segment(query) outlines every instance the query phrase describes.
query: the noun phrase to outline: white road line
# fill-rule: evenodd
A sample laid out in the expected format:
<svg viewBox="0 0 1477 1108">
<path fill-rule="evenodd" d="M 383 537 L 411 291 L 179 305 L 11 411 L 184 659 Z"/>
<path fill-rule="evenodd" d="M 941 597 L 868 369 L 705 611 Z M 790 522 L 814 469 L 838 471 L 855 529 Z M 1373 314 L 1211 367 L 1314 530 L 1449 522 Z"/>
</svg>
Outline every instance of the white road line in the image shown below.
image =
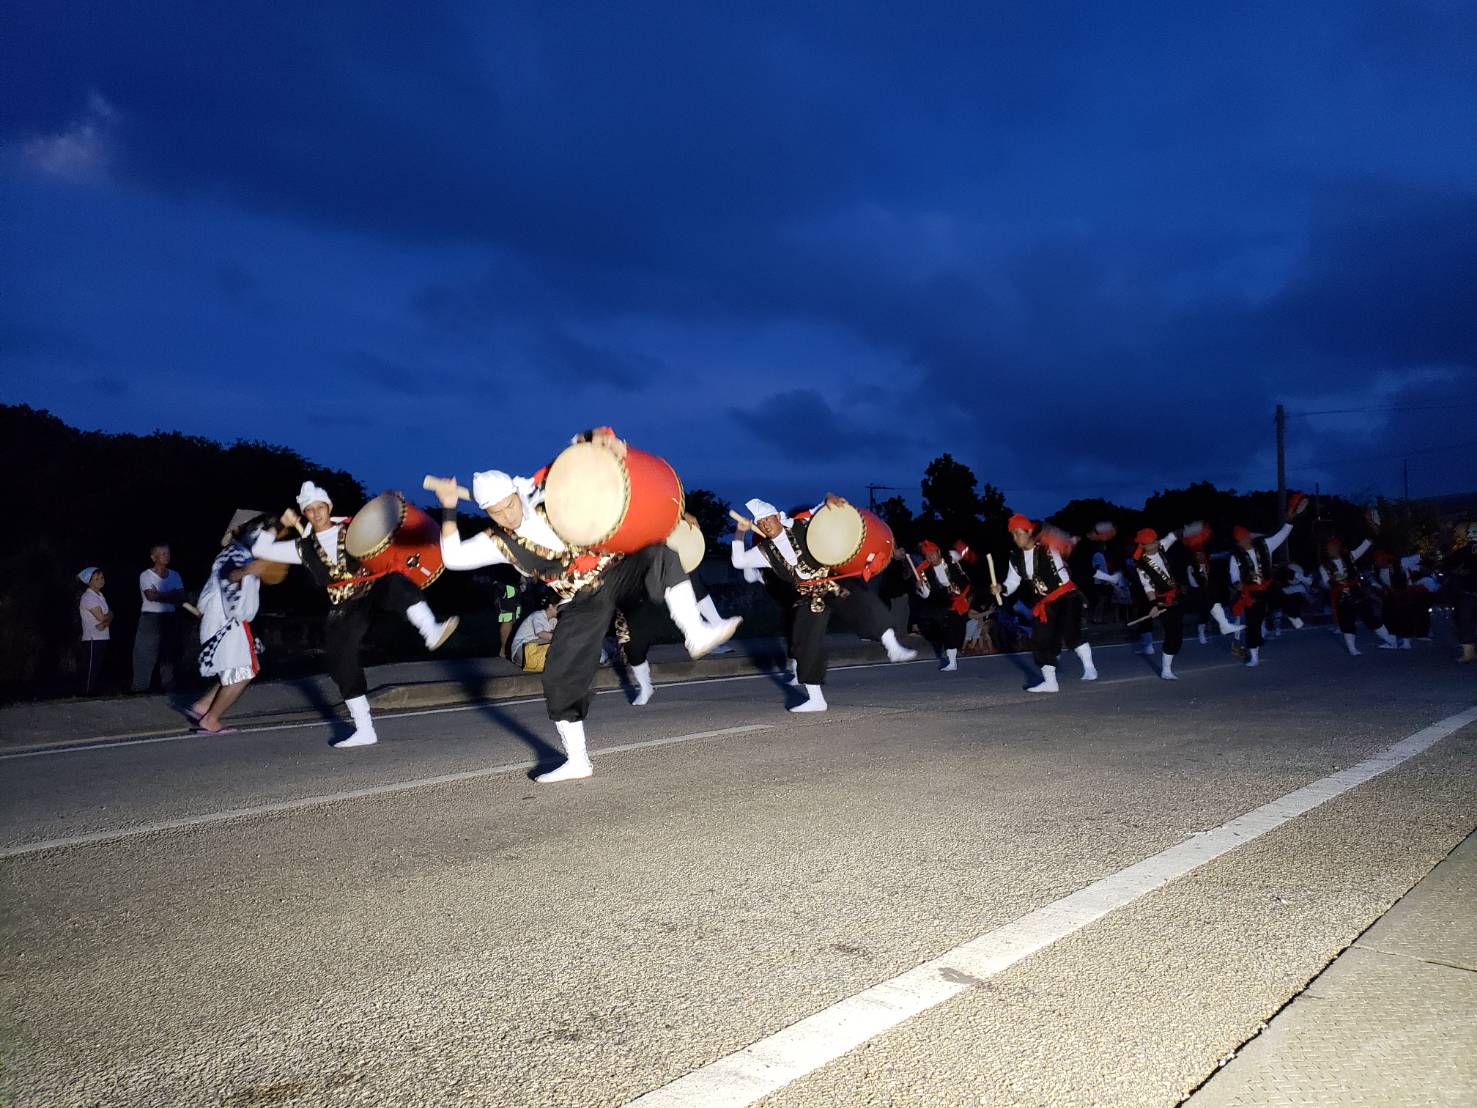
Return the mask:
<svg viewBox="0 0 1477 1108">
<path fill-rule="evenodd" d="M 735 1108 L 746 1106 L 829 1063 L 872 1038 L 955 996 L 1112 912 L 1416 756 L 1477 719 L 1477 707 L 1440 720 L 1362 762 L 1314 782 L 965 943 L 928 962 L 833 1005 L 743 1049 L 700 1068 L 631 1102 L 628 1108 Z"/>
<path fill-rule="evenodd" d="M 340 802 L 394 794 L 423 788 L 530 770 L 536 763 L 521 762 L 300 798 L 293 800 L 227 810 L 124 828 L 21 844 L 0 850 L 0 859 L 50 850 L 108 842 L 165 831 L 194 827 L 243 818 L 293 811 Z M 771 724 L 751 724 L 616 745 L 590 751 L 597 756 L 671 745 L 730 735 L 770 730 Z"/>
<path fill-rule="evenodd" d="M 106 749 L 192 740 L 205 741 L 213 737 L 190 731 L 178 733 L 153 734 L 132 738 L 126 736 L 110 739 L 0 754 L 0 761 L 25 758 L 44 757 Z M 509 707 L 543 702 L 543 696 L 506 700 L 489 700 L 466 704 L 415 710 L 377 712 L 376 717 L 383 720 L 484 710 L 490 707 Z M 655 688 L 670 688 L 772 678 L 785 675 L 782 671 L 761 671 L 756 673 L 707 678 L 700 678 L 658 683 Z M 334 726 L 347 721 L 345 717 L 331 717 L 288 723 L 239 728 L 237 733 L 243 735 L 298 729 Z M 938 660 L 921 658 L 909 663 L 892 663 L 884 661 L 834 666 L 827 668 L 830 673 L 898 665 L 919 665 Z M 966 662 L 1028 655 L 1029 651 L 963 656 L 959 660 Z M 1094 652 L 1130 647 L 1132 643 L 1095 645 Z M 624 687 L 594 690 L 597 695 L 628 693 Z"/>
</svg>

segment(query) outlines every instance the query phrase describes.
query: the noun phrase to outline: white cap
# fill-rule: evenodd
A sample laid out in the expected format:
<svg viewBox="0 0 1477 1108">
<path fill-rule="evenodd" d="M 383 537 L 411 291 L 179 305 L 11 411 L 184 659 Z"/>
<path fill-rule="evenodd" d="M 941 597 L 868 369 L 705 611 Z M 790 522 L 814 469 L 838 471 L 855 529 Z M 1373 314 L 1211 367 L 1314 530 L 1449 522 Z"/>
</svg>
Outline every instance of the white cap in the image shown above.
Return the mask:
<svg viewBox="0 0 1477 1108">
<path fill-rule="evenodd" d="M 98 567 L 94 566 L 90 566 L 81 571 L 78 575 L 79 580 L 85 585 L 90 585 L 91 577 L 97 572 Z"/>
<path fill-rule="evenodd" d="M 513 494 L 517 490 L 513 478 L 505 472 L 495 470 L 474 472 L 472 484 L 472 499 L 484 510 Z"/>
<path fill-rule="evenodd" d="M 302 485 L 297 496 L 297 503 L 300 510 L 306 510 L 309 505 L 321 502 L 331 508 L 333 502 L 326 491 L 309 480 L 305 480 Z"/>
<path fill-rule="evenodd" d="M 752 499 L 746 502 L 746 507 L 752 520 L 757 520 L 772 516 L 781 516 L 779 509 L 767 502 L 760 499 Z"/>
</svg>

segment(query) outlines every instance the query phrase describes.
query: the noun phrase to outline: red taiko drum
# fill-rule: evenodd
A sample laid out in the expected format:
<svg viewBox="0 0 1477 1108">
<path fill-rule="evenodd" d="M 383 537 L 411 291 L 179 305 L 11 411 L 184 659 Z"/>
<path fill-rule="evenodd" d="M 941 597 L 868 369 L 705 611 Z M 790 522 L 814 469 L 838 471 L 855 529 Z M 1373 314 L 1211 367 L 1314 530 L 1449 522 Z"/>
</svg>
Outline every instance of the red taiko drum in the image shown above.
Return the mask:
<svg viewBox="0 0 1477 1108">
<path fill-rule="evenodd" d="M 832 577 L 859 577 L 868 581 L 889 564 L 894 550 L 894 538 L 887 524 L 872 512 L 847 505 L 825 505 L 813 513 L 806 527 L 805 544 L 808 552 L 817 561 L 829 567 Z"/>
<path fill-rule="evenodd" d="M 424 588 L 437 579 L 444 569 L 440 545 L 440 526 L 422 510 L 406 501 L 400 493 L 391 491 L 384 493 L 365 504 L 344 527 L 343 538 L 346 553 L 358 562 L 363 576 L 376 577 L 397 571 L 419 587 Z"/>
<path fill-rule="evenodd" d="M 544 480 L 544 505 L 552 529 L 571 547 L 628 555 L 651 545 L 665 542 L 683 516 L 684 496 L 681 483 L 672 467 L 659 457 L 628 447 L 624 457 L 597 443 L 583 442 L 566 447 L 551 464 Z"/>
</svg>

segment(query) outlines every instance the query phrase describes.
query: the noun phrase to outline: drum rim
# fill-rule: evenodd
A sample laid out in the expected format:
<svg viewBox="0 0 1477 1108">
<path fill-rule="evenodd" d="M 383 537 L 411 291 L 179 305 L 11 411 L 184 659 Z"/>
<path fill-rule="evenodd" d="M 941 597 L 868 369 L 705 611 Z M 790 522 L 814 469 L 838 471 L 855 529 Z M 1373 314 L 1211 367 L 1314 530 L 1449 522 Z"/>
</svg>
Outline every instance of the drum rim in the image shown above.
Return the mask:
<svg viewBox="0 0 1477 1108">
<path fill-rule="evenodd" d="M 371 499 L 370 503 L 387 495 L 392 495 L 399 500 L 399 516 L 395 525 L 374 548 L 359 554 L 350 553 L 347 546 L 348 532 L 355 517 L 351 517 L 344 525 L 345 552 L 357 560 L 372 558 L 387 549 L 391 544 L 395 535 L 404 523 L 407 512 L 408 500 L 396 490 L 387 490 Z M 360 512 L 364 511 L 362 505 Z"/>
<path fill-rule="evenodd" d="M 865 545 L 868 528 L 865 512 L 854 505 L 847 504 L 857 513 L 862 525 L 856 545 L 845 557 L 827 564 L 829 569 L 846 565 L 859 554 Z M 828 504 L 819 509 L 816 514 L 834 506 Z"/>
</svg>

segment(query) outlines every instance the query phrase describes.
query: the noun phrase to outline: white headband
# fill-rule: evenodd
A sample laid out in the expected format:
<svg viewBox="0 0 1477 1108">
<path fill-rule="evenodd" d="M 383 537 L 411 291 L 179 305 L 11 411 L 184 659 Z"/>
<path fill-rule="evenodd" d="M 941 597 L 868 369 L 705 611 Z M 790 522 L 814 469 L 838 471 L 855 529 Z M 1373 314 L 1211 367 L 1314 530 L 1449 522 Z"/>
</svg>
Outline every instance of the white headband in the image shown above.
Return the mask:
<svg viewBox="0 0 1477 1108">
<path fill-rule="evenodd" d="M 513 478 L 505 472 L 494 470 L 473 473 L 472 492 L 473 500 L 484 510 L 513 494 L 517 490 Z"/>
<path fill-rule="evenodd" d="M 320 502 L 326 504 L 331 510 L 332 504 L 331 499 L 326 491 L 309 480 L 305 480 L 302 485 L 297 496 L 297 502 L 299 509 L 305 511 L 309 505 Z"/>
<path fill-rule="evenodd" d="M 781 516 L 779 509 L 767 502 L 756 498 L 746 502 L 746 507 L 752 520 L 757 520 L 772 516 Z"/>
</svg>

